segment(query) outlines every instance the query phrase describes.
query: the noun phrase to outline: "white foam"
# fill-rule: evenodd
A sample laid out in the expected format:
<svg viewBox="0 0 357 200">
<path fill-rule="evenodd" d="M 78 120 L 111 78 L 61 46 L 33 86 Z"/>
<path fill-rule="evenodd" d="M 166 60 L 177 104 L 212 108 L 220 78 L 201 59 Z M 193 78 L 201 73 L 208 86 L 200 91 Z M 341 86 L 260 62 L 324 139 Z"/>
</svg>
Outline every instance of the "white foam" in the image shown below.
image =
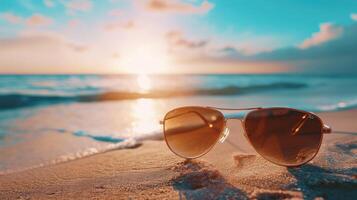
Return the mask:
<svg viewBox="0 0 357 200">
<path fill-rule="evenodd" d="M 335 104 L 326 105 L 320 106 L 318 107 L 319 111 L 337 111 L 339 110 L 352 108 L 357 107 L 357 99 L 353 99 L 353 100 L 346 101 L 342 101 L 338 102 Z"/>
</svg>

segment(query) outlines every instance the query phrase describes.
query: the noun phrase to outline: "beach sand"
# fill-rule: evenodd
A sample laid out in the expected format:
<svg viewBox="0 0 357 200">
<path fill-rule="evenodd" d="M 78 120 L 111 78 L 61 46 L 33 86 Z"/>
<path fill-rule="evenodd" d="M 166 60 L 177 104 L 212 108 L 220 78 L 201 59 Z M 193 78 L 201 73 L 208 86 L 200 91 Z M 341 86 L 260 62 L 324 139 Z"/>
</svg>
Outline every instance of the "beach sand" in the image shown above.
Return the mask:
<svg viewBox="0 0 357 200">
<path fill-rule="evenodd" d="M 170 152 L 164 141 L 145 141 L 141 146 L 131 149 L 115 150 L 71 161 L 3 175 L 0 176 L 0 199 L 181 199 L 312 199 L 320 197 L 324 199 L 357 199 L 357 110 L 325 113 L 319 114 L 326 124 L 333 128 L 334 134 L 325 134 L 322 147 L 316 158 L 308 164 L 298 168 L 286 168 L 269 163 L 255 153 L 244 137 L 239 120 L 231 120 L 228 125 L 231 130 L 228 138 L 223 144 L 219 143 L 207 154 L 201 158 L 191 161 L 186 161 Z"/>
</svg>

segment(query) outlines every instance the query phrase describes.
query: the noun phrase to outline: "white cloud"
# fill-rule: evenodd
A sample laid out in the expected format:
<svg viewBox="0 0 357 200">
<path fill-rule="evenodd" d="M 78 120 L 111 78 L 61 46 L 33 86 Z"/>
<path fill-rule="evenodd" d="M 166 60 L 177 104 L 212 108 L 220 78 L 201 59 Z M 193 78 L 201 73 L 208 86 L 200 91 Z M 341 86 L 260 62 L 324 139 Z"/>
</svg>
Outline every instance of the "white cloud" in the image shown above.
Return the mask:
<svg viewBox="0 0 357 200">
<path fill-rule="evenodd" d="M 2 13 L 0 16 L 1 18 L 9 23 L 14 24 L 20 24 L 22 23 L 24 19 L 21 17 L 14 14 L 10 12 L 4 12 L 6 13 Z"/>
<path fill-rule="evenodd" d="M 9 23 L 14 24 L 19 24 L 31 26 L 44 26 L 52 24 L 53 22 L 52 18 L 48 17 L 38 13 L 35 13 L 27 18 L 24 18 L 20 16 L 14 14 L 10 12 L 5 12 L 0 15 L 0 17 Z"/>
<path fill-rule="evenodd" d="M 124 22 L 119 22 L 109 23 L 105 25 L 104 29 L 107 31 L 113 31 L 123 29 L 131 29 L 135 27 L 135 22 L 131 20 Z"/>
<path fill-rule="evenodd" d="M 202 14 L 206 13 L 211 10 L 214 6 L 215 5 L 211 3 L 206 0 L 205 0 L 199 5 L 194 5 L 190 3 L 184 2 L 177 0 L 148 0 L 147 2 L 146 0 L 145 8 L 150 11 L 159 12 L 171 12 L 175 13 L 194 14 Z"/>
<path fill-rule="evenodd" d="M 108 13 L 109 16 L 118 17 L 118 16 L 122 16 L 123 14 L 123 10 L 119 9 L 112 9 L 114 10 L 110 10 Z"/>
<path fill-rule="evenodd" d="M 357 13 L 351 13 L 350 17 L 351 17 L 352 20 L 357 21 Z"/>
<path fill-rule="evenodd" d="M 222 56 L 203 56 L 196 58 L 196 63 L 205 62 L 212 62 L 216 64 L 215 66 L 223 66 L 228 63 L 232 65 L 232 69 L 239 70 L 242 62 L 247 65 L 261 62 L 253 68 L 261 71 L 265 69 L 266 63 L 270 63 L 276 66 L 282 66 L 280 70 L 301 72 L 318 73 L 357 73 L 357 61 L 356 57 L 357 53 L 357 23 L 348 26 L 339 26 L 343 33 L 338 37 L 309 47 L 303 48 L 291 47 L 279 48 L 269 52 L 265 52 L 253 55 L 245 55 L 240 51 L 232 46 L 228 46 L 218 51 L 218 55 L 224 55 Z"/>
<path fill-rule="evenodd" d="M 70 28 L 74 28 L 80 26 L 78 25 L 82 24 L 81 20 L 77 19 L 72 19 L 67 22 L 67 26 Z"/>
<path fill-rule="evenodd" d="M 44 5 L 50 8 L 54 7 L 55 5 L 54 1 L 52 0 L 43 0 Z"/>
<path fill-rule="evenodd" d="M 92 9 L 93 5 L 91 0 L 69 0 L 67 1 L 62 1 L 63 5 L 70 11 L 73 12 L 78 11 L 82 11 L 82 12 L 86 11 L 90 11 Z"/>
<path fill-rule="evenodd" d="M 50 72 L 64 73 L 79 72 L 85 66 L 91 66 L 90 59 L 86 56 L 88 48 L 87 46 L 75 43 L 58 34 L 50 32 L 23 32 L 18 37 L 14 38 L 0 39 L 0 73 L 52 73 Z"/>
<path fill-rule="evenodd" d="M 52 24 L 53 20 L 50 18 L 37 13 L 35 14 L 34 14 L 28 18 L 26 20 L 26 24 L 30 26 L 44 26 Z"/>
<path fill-rule="evenodd" d="M 182 32 L 178 31 L 171 31 L 166 34 L 166 38 L 168 41 L 171 50 L 173 50 L 177 48 L 194 49 L 201 48 L 207 45 L 208 41 L 204 40 L 196 41 L 189 40 L 184 37 Z"/>
<path fill-rule="evenodd" d="M 340 26 L 335 25 L 330 23 L 322 23 L 321 25 L 320 23 L 320 28 L 319 32 L 314 33 L 310 38 L 308 38 L 302 42 L 299 46 L 299 47 L 303 49 L 318 45 L 337 38 L 343 33 L 343 28 Z"/>
</svg>

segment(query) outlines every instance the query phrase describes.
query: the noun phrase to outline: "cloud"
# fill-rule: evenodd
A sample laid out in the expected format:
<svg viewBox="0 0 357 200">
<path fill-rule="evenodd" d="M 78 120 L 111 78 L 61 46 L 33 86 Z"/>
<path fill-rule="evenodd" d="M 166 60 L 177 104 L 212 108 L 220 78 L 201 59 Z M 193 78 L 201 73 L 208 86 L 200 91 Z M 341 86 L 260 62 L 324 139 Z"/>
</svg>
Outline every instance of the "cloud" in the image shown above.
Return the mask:
<svg viewBox="0 0 357 200">
<path fill-rule="evenodd" d="M 44 5 L 50 8 L 54 7 L 55 5 L 54 1 L 52 0 L 43 0 Z"/>
<path fill-rule="evenodd" d="M 112 58 L 115 59 L 119 59 L 120 58 L 120 54 L 116 52 L 112 54 Z"/>
<path fill-rule="evenodd" d="M 1 14 L 1 18 L 8 22 L 8 23 L 15 24 L 21 24 L 23 22 L 23 18 L 14 14 L 10 12 L 6 12 Z"/>
<path fill-rule="evenodd" d="M 56 44 L 60 46 L 64 46 L 69 48 L 73 50 L 73 51 L 82 52 L 89 49 L 89 47 L 69 40 L 63 36 L 57 33 L 48 31 L 49 32 L 43 31 L 24 31 L 19 33 L 19 37 L 14 38 L 7 40 L 14 42 L 14 44 L 20 44 L 24 45 L 29 44 L 33 44 L 30 42 L 38 43 L 39 45 L 44 44 Z"/>
<path fill-rule="evenodd" d="M 247 72 L 253 73 L 258 71 L 263 72 L 266 70 L 270 70 L 282 72 L 284 71 L 289 72 L 294 71 L 299 72 L 320 73 L 357 73 L 357 23 L 347 26 L 340 26 L 341 30 L 342 30 L 340 36 L 332 40 L 328 40 L 305 48 L 293 47 L 285 48 L 281 48 L 268 52 L 264 52 L 251 55 L 247 55 L 240 50 L 232 46 L 226 46 L 208 54 L 200 55 L 194 58 L 185 58 L 181 59 L 184 64 L 188 66 L 191 64 L 206 66 L 210 65 L 219 66 L 225 66 L 229 65 L 232 71 L 239 72 L 243 69 Z"/>
<path fill-rule="evenodd" d="M 30 26 L 44 26 L 52 24 L 52 22 L 53 22 L 51 18 L 44 16 L 40 14 L 35 14 L 26 19 L 26 24 Z"/>
<path fill-rule="evenodd" d="M 192 41 L 184 38 L 182 33 L 179 31 L 171 31 L 166 34 L 166 37 L 170 46 L 171 50 L 173 50 L 177 48 L 184 48 L 195 49 L 203 47 L 207 45 L 208 41 L 204 40 L 196 41 Z"/>
<path fill-rule="evenodd" d="M 135 27 L 135 22 L 131 20 L 130 20 L 126 22 L 123 22 L 109 23 L 103 28 L 107 31 L 114 31 L 120 29 L 131 29 Z"/>
<path fill-rule="evenodd" d="M 68 21 L 67 24 L 69 28 L 74 28 L 80 25 L 81 23 L 82 22 L 78 19 L 72 19 Z"/>
<path fill-rule="evenodd" d="M 171 12 L 175 13 L 192 14 L 202 14 L 206 13 L 211 10 L 214 6 L 214 5 L 206 0 L 205 0 L 199 5 L 194 5 L 190 3 L 184 2 L 177 0 L 147 0 L 145 6 L 147 10 L 157 12 Z"/>
<path fill-rule="evenodd" d="M 84 12 L 86 11 L 90 11 L 92 9 L 93 5 L 91 0 L 71 0 L 67 1 L 62 1 L 62 2 L 67 9 L 71 12 L 80 11 Z"/>
<path fill-rule="evenodd" d="M 238 52 L 238 51 L 235 47 L 229 46 L 225 46 L 227 47 L 223 47 L 223 48 L 218 50 L 218 52 L 226 55 L 237 54 Z"/>
<path fill-rule="evenodd" d="M 88 50 L 89 48 L 88 46 L 76 44 L 76 43 L 67 42 L 67 46 L 71 48 L 73 50 L 77 52 L 84 52 Z"/>
<path fill-rule="evenodd" d="M 19 24 L 31 26 L 44 26 L 49 25 L 53 23 L 53 20 L 50 18 L 40 14 L 36 13 L 31 16 L 27 17 L 29 18 L 24 18 L 20 16 L 18 16 L 10 12 L 6 12 L 1 15 L 1 19 L 2 18 L 9 23 L 14 24 Z"/>
<path fill-rule="evenodd" d="M 59 73 L 72 73 L 81 72 L 82 65 L 86 65 L 89 66 L 93 64 L 88 61 L 92 59 L 86 57 L 84 52 L 88 51 L 88 46 L 83 45 L 73 42 L 58 34 L 50 32 L 23 32 L 18 37 L 12 38 L 0 39 L 0 72 L 3 73 L 52 73 L 50 72 Z"/>
<path fill-rule="evenodd" d="M 224 43 L 226 44 L 225 48 L 227 48 L 226 51 L 232 50 L 234 49 L 245 55 L 251 55 L 258 54 L 264 52 L 269 52 L 280 47 L 281 47 L 283 38 L 281 37 L 274 37 L 267 35 L 257 35 L 249 33 L 239 36 L 237 34 L 235 41 L 227 42 Z"/>
<path fill-rule="evenodd" d="M 113 9 L 115 10 L 110 10 L 108 13 L 109 16 L 114 16 L 115 17 L 122 16 L 123 12 L 122 10 L 118 9 Z"/>
<path fill-rule="evenodd" d="M 244 51 L 240 50 L 235 47 L 231 46 L 226 46 L 224 47 L 219 49 L 214 52 L 213 56 L 220 57 L 224 57 L 225 59 L 232 60 L 243 60 L 248 57 L 249 57 L 249 55 L 247 56 Z"/>
<path fill-rule="evenodd" d="M 338 61 L 341 64 L 336 65 L 336 70 L 340 67 L 350 67 L 343 64 L 347 62 L 341 61 L 344 59 L 352 61 L 355 64 L 350 64 L 350 66 L 357 66 L 357 60 L 355 55 L 357 54 L 357 37 L 354 36 L 357 35 L 357 25 L 356 23 L 349 26 L 340 27 L 342 31 L 341 35 L 337 38 L 304 49 L 296 48 L 291 47 L 291 48 L 278 49 L 269 53 L 264 53 L 256 56 L 257 59 L 269 60 L 290 61 L 302 61 L 306 62 L 315 61 L 319 61 L 325 64 L 329 62 L 336 64 Z"/>
<path fill-rule="evenodd" d="M 352 20 L 357 21 L 357 13 L 352 13 L 350 16 Z"/>
<path fill-rule="evenodd" d="M 309 38 L 303 41 L 299 46 L 300 48 L 304 49 L 309 48 L 309 47 L 318 45 L 337 38 L 341 35 L 343 31 L 342 27 L 328 23 L 322 23 L 320 26 L 320 31 L 316 33 L 315 33 Z"/>
</svg>

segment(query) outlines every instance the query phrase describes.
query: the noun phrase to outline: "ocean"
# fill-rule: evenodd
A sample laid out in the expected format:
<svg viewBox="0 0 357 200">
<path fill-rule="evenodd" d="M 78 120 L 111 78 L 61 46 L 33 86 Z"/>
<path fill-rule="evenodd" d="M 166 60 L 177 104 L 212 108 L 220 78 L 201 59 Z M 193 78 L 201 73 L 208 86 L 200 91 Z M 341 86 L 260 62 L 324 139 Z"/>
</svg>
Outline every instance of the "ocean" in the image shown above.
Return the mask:
<svg viewBox="0 0 357 200">
<path fill-rule="evenodd" d="M 235 108 L 248 107 L 269 107 L 274 106 L 296 108 L 314 112 L 325 112 L 352 109 L 357 107 L 357 77 L 352 75 L 294 75 L 290 74 L 226 75 L 140 75 L 0 75 L 0 173 L 4 173 L 71 160 L 113 149 L 130 148 L 140 145 L 141 140 L 152 139 L 160 139 L 162 135 L 160 121 L 166 112 L 175 107 L 191 105 Z M 245 113 L 225 113 L 229 115 L 242 115 Z"/>
</svg>

